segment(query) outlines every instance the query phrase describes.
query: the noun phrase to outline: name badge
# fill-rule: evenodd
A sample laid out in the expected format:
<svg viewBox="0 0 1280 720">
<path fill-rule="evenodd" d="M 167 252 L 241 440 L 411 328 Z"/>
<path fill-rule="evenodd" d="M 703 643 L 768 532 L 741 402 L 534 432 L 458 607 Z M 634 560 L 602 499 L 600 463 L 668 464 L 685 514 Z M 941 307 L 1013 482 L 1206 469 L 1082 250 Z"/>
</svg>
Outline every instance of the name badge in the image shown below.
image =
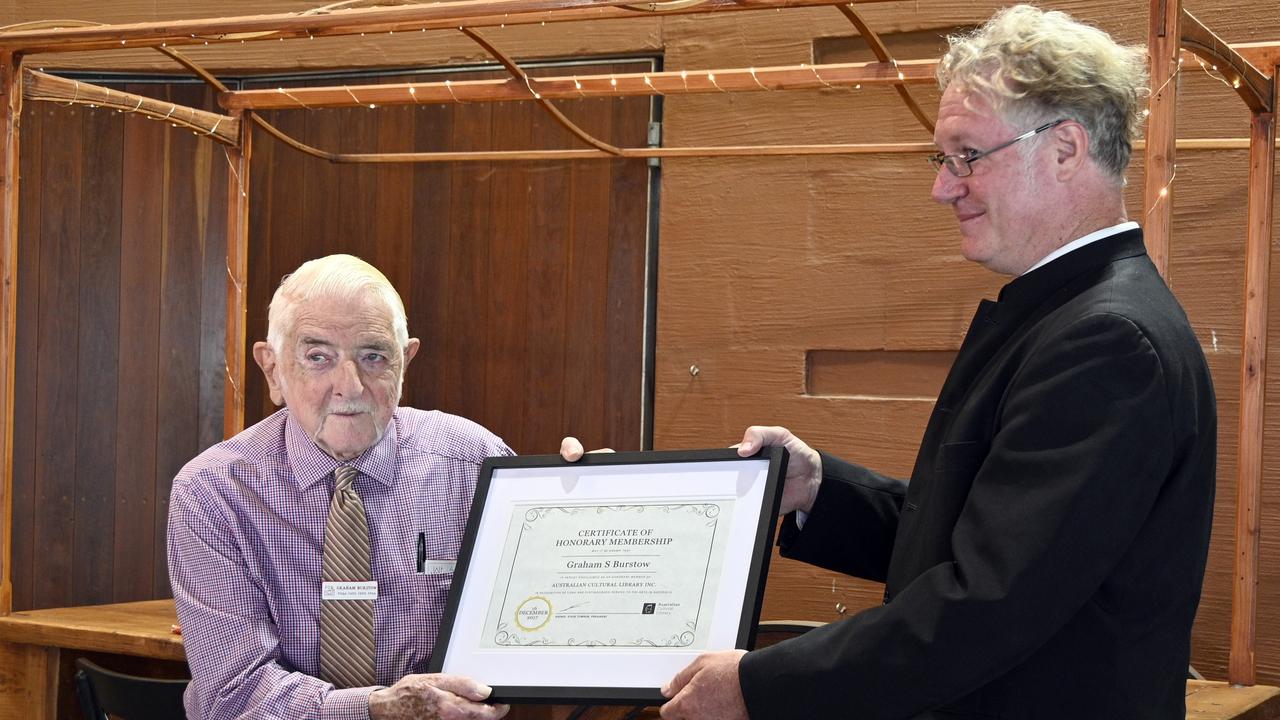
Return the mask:
<svg viewBox="0 0 1280 720">
<path fill-rule="evenodd" d="M 456 560 L 433 560 L 429 559 L 424 561 L 423 570 L 423 574 L 430 575 L 451 574 L 455 571 Z"/>
<path fill-rule="evenodd" d="M 376 600 L 378 596 L 377 581 L 346 581 L 342 582 L 322 582 L 322 600 Z"/>
</svg>

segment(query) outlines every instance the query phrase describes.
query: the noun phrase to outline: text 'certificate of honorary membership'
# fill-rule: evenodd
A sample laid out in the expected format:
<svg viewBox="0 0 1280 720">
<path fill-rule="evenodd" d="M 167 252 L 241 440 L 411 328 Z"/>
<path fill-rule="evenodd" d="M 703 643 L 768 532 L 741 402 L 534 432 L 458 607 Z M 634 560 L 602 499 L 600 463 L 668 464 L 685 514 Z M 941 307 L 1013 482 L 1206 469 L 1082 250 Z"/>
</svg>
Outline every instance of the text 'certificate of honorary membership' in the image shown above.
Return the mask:
<svg viewBox="0 0 1280 720">
<path fill-rule="evenodd" d="M 705 647 L 734 503 L 733 498 L 707 500 L 624 504 L 556 506 L 515 504 L 480 645 L 485 648 L 613 646 L 679 648 L 697 651 Z"/>
</svg>

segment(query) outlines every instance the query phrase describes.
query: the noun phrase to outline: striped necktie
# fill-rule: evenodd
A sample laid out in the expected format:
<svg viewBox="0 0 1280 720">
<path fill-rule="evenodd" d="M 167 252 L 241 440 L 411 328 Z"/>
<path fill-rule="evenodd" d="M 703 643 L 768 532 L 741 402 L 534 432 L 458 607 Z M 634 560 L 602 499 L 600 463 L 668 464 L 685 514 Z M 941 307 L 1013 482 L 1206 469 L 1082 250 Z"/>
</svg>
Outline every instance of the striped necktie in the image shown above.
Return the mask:
<svg viewBox="0 0 1280 720">
<path fill-rule="evenodd" d="M 320 678 L 340 688 L 375 685 L 375 650 L 373 626 L 373 600 L 321 600 Z M 369 535 L 364 507 L 353 485 L 358 470 L 349 466 L 339 466 L 335 471 L 335 487 L 328 516 L 323 554 L 323 581 L 328 582 L 370 581 Z"/>
</svg>

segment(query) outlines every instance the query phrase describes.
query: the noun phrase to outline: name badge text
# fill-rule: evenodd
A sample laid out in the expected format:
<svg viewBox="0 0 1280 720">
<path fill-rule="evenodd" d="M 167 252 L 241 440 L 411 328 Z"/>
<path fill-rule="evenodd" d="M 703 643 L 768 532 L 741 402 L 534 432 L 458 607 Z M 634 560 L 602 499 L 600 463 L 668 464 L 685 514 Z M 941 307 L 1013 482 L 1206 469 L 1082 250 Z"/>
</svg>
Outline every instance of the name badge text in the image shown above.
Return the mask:
<svg viewBox="0 0 1280 720">
<path fill-rule="evenodd" d="M 378 596 L 377 581 L 345 581 L 341 582 L 322 582 L 322 600 L 376 600 Z"/>
</svg>

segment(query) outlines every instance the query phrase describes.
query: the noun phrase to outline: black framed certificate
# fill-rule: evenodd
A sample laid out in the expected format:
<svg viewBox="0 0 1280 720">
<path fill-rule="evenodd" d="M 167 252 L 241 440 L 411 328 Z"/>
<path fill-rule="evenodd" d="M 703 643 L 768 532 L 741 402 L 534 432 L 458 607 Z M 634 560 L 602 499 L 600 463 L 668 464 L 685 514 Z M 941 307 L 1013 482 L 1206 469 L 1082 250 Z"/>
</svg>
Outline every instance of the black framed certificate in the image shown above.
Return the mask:
<svg viewBox="0 0 1280 720">
<path fill-rule="evenodd" d="M 750 647 L 758 620 L 786 465 L 786 450 L 768 447 L 759 455 L 741 459 L 733 449 L 589 454 L 577 463 L 566 463 L 558 455 L 488 458 L 482 468 L 429 671 L 470 676 L 494 688 L 492 699 L 501 702 L 543 702 L 662 703 L 659 688 L 703 651 Z"/>
</svg>

